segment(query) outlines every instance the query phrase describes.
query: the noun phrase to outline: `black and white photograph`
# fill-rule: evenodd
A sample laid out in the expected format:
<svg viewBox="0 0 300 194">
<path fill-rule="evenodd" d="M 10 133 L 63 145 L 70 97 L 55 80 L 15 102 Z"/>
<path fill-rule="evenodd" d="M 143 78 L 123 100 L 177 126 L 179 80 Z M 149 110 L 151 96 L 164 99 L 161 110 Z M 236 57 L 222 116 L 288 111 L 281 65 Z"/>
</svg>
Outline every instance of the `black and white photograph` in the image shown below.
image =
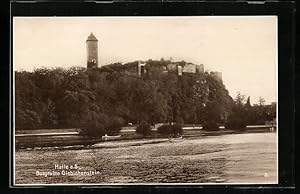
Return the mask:
<svg viewBox="0 0 300 194">
<path fill-rule="evenodd" d="M 13 92 L 13 127 L 12 131 L 13 167 L 13 186 L 64 185 L 185 185 L 278 184 L 278 73 L 277 16 L 261 16 L 124 16 L 110 17 L 106 16 L 92 17 L 13 17 L 12 24 Z"/>
</svg>

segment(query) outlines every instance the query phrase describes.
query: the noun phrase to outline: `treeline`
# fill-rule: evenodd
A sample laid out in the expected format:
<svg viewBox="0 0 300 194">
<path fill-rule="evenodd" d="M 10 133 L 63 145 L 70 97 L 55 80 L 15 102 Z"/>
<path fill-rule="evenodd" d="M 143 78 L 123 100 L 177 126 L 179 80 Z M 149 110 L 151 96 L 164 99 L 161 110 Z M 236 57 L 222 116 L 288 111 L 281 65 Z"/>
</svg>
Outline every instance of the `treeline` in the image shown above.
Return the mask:
<svg viewBox="0 0 300 194">
<path fill-rule="evenodd" d="M 147 69 L 149 73 L 141 77 L 127 73 L 127 68 L 135 67 L 137 63 L 135 62 L 122 65 L 120 63 L 108 65 L 98 69 L 92 70 L 88 70 L 85 68 L 75 67 L 67 69 L 58 68 L 50 69 L 44 68 L 36 69 L 32 72 L 20 71 L 15 72 L 15 129 L 63 128 L 69 128 L 73 127 L 85 129 L 97 129 L 96 131 L 88 130 L 88 133 L 104 133 L 113 134 L 117 133 L 121 126 L 131 123 L 133 124 L 148 123 L 152 125 L 156 123 L 174 123 L 181 124 L 185 123 L 206 124 L 210 123 L 225 124 L 230 117 L 236 112 L 234 100 L 230 97 L 224 85 L 209 75 L 204 73 L 198 74 L 186 74 L 179 76 L 175 73 L 166 73 L 162 71 L 157 67 L 166 65 L 166 61 L 155 61 L 149 60 Z"/>
<path fill-rule="evenodd" d="M 270 121 L 273 125 L 277 124 L 273 122 L 275 122 L 276 114 L 276 104 L 266 105 L 265 104 L 265 100 L 261 97 L 260 96 L 258 104 L 251 105 L 250 101 L 250 97 L 246 98 L 243 94 L 238 93 L 235 99 L 234 98 L 234 103 L 232 107 L 231 115 L 228 117 L 228 121 L 226 123 L 226 128 L 235 129 L 241 129 L 246 127 L 246 125 L 262 125 L 266 124 L 267 121 Z"/>
</svg>

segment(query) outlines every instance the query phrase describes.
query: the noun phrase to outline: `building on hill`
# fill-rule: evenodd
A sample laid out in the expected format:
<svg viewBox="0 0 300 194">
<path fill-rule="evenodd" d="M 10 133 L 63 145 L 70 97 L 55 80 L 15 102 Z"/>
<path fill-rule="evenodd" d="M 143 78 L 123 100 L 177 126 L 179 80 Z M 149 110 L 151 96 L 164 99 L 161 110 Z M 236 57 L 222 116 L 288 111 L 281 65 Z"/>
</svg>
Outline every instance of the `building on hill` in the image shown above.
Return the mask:
<svg viewBox="0 0 300 194">
<path fill-rule="evenodd" d="M 196 73 L 204 73 L 204 65 L 202 64 L 199 65 L 198 63 L 196 66 Z"/>
<path fill-rule="evenodd" d="M 167 61 L 167 63 L 162 63 L 162 61 L 155 61 L 149 60 L 151 61 L 137 61 L 125 64 L 124 65 L 120 64 L 123 67 L 118 69 L 129 75 L 142 77 L 142 76 L 159 72 L 164 73 L 175 73 L 179 76 L 186 74 L 208 74 L 208 72 L 204 70 L 204 65 L 202 64 L 185 63 L 184 61 L 176 62 Z M 98 68 L 99 63 L 98 58 L 98 40 L 92 32 L 91 33 L 86 40 L 87 50 L 87 69 L 94 69 Z M 222 82 L 222 72 L 213 71 L 209 74 L 216 79 Z M 110 66 L 101 70 L 106 71 L 116 68 L 114 66 Z"/>
<path fill-rule="evenodd" d="M 177 70 L 177 66 L 179 66 L 175 63 L 171 63 L 169 64 L 168 64 L 166 68 L 168 72 L 176 72 Z"/>
<path fill-rule="evenodd" d="M 191 63 L 186 63 L 188 64 L 185 64 L 182 70 L 183 73 L 196 73 L 196 65 Z"/>
<path fill-rule="evenodd" d="M 137 71 L 138 75 L 139 77 L 140 75 L 140 77 L 146 74 L 147 73 L 146 64 L 146 63 L 139 61 L 138 62 L 138 73 Z"/>
<path fill-rule="evenodd" d="M 198 65 L 198 64 L 187 63 L 185 64 L 174 62 L 166 65 L 162 64 L 154 64 L 154 65 L 146 61 L 135 61 L 133 62 L 127 63 L 123 65 L 121 64 L 119 65 L 120 67 L 116 69 L 115 67 L 116 64 L 111 64 L 115 66 L 113 66 L 109 65 L 108 66 L 104 66 L 100 69 L 106 69 L 106 67 L 109 69 L 114 69 L 122 72 L 128 75 L 142 77 L 147 75 L 151 75 L 159 73 L 171 73 L 176 74 L 179 76 L 191 74 L 204 74 L 209 75 L 222 83 L 222 72 L 215 71 L 207 72 L 209 71 L 204 71 L 204 67 L 203 64 Z"/>
<path fill-rule="evenodd" d="M 177 72 L 178 76 L 182 76 L 182 66 L 180 65 L 178 66 L 177 67 Z"/>
<path fill-rule="evenodd" d="M 147 74 L 149 70 L 149 69 L 154 68 L 164 73 L 169 72 L 169 73 L 173 72 L 180 76 L 183 74 L 188 73 L 204 73 L 208 74 L 207 72 L 204 72 L 204 65 L 202 64 L 185 63 L 184 61 L 180 62 L 171 62 L 170 64 L 161 66 L 161 67 L 151 67 L 145 62 L 141 61 L 137 61 L 127 65 L 129 67 L 125 68 L 125 73 L 132 75 L 137 75 L 140 77 Z M 99 63 L 98 58 L 98 40 L 92 32 L 91 32 L 86 41 L 87 55 L 87 69 L 94 69 L 98 68 Z M 212 71 L 210 75 L 216 79 L 222 82 L 222 72 Z"/>
<path fill-rule="evenodd" d="M 87 68 L 89 69 L 93 69 L 98 68 L 98 63 L 99 65 L 98 58 L 98 41 L 94 34 L 91 31 L 91 33 L 88 37 L 86 41 L 87 55 Z"/>
<path fill-rule="evenodd" d="M 181 62 L 173 62 L 166 65 L 162 65 L 158 66 L 157 65 L 153 66 L 149 64 L 146 63 L 148 62 L 141 62 L 138 64 L 138 68 L 137 72 L 140 77 L 141 75 L 142 77 L 143 71 L 145 75 L 149 70 L 154 68 L 158 71 L 160 71 L 164 73 L 176 73 L 177 75 L 181 75 L 187 73 L 197 74 L 200 73 L 204 73 L 204 68 L 203 64 L 196 64 L 188 63 L 184 64 Z M 145 66 L 145 68 L 142 67 Z"/>
</svg>

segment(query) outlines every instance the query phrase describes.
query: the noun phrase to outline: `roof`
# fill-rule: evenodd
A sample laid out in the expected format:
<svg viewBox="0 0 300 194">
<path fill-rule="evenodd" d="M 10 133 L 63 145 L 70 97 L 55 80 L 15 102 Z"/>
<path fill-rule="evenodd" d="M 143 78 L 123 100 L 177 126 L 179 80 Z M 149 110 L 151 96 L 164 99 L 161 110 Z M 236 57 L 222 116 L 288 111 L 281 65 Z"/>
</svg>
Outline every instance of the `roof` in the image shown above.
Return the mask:
<svg viewBox="0 0 300 194">
<path fill-rule="evenodd" d="M 94 34 L 91 32 L 92 33 L 88 36 L 87 41 L 98 41 Z"/>
</svg>

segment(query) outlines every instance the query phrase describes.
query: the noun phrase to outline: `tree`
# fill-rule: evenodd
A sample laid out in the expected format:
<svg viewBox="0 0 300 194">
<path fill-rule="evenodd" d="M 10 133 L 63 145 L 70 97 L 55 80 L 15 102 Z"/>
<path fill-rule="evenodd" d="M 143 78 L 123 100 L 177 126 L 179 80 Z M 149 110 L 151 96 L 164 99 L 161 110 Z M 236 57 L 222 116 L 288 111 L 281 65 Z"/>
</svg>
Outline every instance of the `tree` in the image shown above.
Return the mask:
<svg viewBox="0 0 300 194">
<path fill-rule="evenodd" d="M 81 127 L 80 125 L 82 135 L 92 139 L 102 137 L 105 133 L 105 129 L 106 115 L 100 114 L 95 113 L 97 112 L 91 111 L 81 117 L 81 122 L 80 120 Z"/>
<path fill-rule="evenodd" d="M 160 122 L 176 122 L 177 124 L 190 123 L 204 123 L 212 120 L 216 123 L 221 123 L 226 121 L 225 117 L 231 112 L 231 108 L 233 101 L 224 85 L 206 74 L 185 74 L 179 77 L 176 72 L 166 72 L 166 67 L 172 61 L 163 59 L 164 60 L 146 60 L 149 75 L 142 77 L 135 75 L 137 65 L 137 61 L 124 64 L 118 63 L 107 65 L 91 71 L 81 67 L 73 67 L 68 69 L 56 68 L 52 69 L 42 68 L 36 69 L 32 72 L 16 72 L 16 88 L 15 92 L 16 106 L 16 128 L 21 129 L 25 128 L 32 129 L 45 128 L 58 128 L 81 127 L 88 130 L 96 130 L 98 134 L 107 133 L 112 134 L 116 134 L 125 123 L 132 123 L 139 124 L 144 121 L 150 124 L 154 124 Z M 186 61 L 174 62 L 177 65 L 185 65 Z M 97 122 L 93 121 L 97 118 Z"/>
<path fill-rule="evenodd" d="M 108 118 L 105 126 L 105 130 L 106 134 L 111 135 L 118 135 L 120 131 L 122 126 L 124 126 L 124 120 L 120 117 L 115 116 L 111 116 L 110 118 L 109 116 L 109 120 Z"/>
<path fill-rule="evenodd" d="M 245 99 L 245 95 L 241 95 L 240 91 L 239 93 L 238 91 L 236 98 L 235 97 L 235 102 L 240 108 L 244 103 Z"/>
<path fill-rule="evenodd" d="M 162 135 L 166 135 L 177 136 L 178 134 L 182 134 L 183 130 L 182 131 L 182 126 L 180 125 L 163 125 L 159 127 L 158 126 L 157 132 Z"/>
<path fill-rule="evenodd" d="M 245 130 L 247 125 L 247 123 L 245 119 L 246 118 L 234 117 L 230 117 L 230 118 L 226 124 L 225 127 L 226 129 L 239 130 Z"/>
<path fill-rule="evenodd" d="M 214 121 L 206 121 L 203 125 L 203 130 L 213 131 L 218 130 L 219 130 L 219 128 L 218 124 Z"/>
<path fill-rule="evenodd" d="M 246 107 L 250 108 L 248 107 L 251 107 L 250 99 L 250 95 L 247 99 L 246 106 Z"/>
<path fill-rule="evenodd" d="M 248 104 L 250 104 L 250 98 L 247 99 L 247 101 L 246 105 L 244 104 L 245 98 L 245 96 L 240 94 L 240 92 L 238 92 L 234 102 L 234 104 L 232 108 L 232 112 L 230 116 L 229 116 L 225 126 L 225 128 L 229 129 L 240 130 L 244 130 L 246 127 L 248 123 L 248 117 L 247 112 L 248 114 L 247 105 Z"/>
</svg>

